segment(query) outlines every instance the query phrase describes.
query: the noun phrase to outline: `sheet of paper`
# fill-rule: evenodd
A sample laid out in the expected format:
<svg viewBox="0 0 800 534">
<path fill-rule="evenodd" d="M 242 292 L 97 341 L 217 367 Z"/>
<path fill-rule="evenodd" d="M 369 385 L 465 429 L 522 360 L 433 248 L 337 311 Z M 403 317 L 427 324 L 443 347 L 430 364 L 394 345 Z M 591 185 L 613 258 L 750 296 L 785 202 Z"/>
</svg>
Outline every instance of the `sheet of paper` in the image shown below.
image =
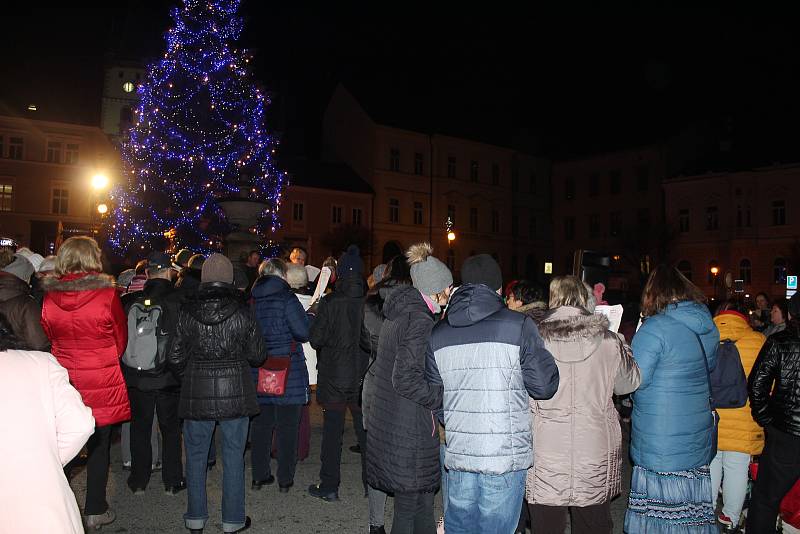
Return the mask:
<svg viewBox="0 0 800 534">
<path fill-rule="evenodd" d="M 306 265 L 305 267 L 308 277 L 309 282 L 314 282 L 317 278 L 321 271 L 321 269 L 315 266 L 311 265 Z"/>
<path fill-rule="evenodd" d="M 621 323 L 623 312 L 623 306 L 618 304 L 613 306 L 607 305 L 598 305 L 595 309 L 595 313 L 604 314 L 609 320 L 609 331 L 618 332 Z"/>
<path fill-rule="evenodd" d="M 317 302 L 324 293 L 330 279 L 331 273 L 331 269 L 328 267 L 323 267 L 319 275 L 315 291 L 312 298 L 312 303 Z"/>
<path fill-rule="evenodd" d="M 316 352 L 310 344 L 307 342 L 303 344 L 303 351 L 305 356 L 310 385 L 317 385 L 317 359 Z M 297 297 L 305 311 L 309 309 L 313 298 L 309 295 L 304 295 L 296 294 Z"/>
</svg>

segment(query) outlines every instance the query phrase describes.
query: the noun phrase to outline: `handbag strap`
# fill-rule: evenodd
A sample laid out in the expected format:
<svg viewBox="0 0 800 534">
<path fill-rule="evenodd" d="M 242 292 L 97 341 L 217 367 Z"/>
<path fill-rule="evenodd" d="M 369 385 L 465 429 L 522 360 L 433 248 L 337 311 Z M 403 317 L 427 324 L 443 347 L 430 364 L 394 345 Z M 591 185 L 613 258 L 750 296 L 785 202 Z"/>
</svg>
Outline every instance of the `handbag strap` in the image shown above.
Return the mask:
<svg viewBox="0 0 800 534">
<path fill-rule="evenodd" d="M 703 344 L 699 334 L 695 333 L 695 337 L 696 336 L 700 345 L 701 350 L 704 364 L 706 372 L 709 400 L 712 409 L 714 409 L 714 403 L 712 390 L 710 378 L 710 371 L 708 365 L 706 352 Z"/>
</svg>

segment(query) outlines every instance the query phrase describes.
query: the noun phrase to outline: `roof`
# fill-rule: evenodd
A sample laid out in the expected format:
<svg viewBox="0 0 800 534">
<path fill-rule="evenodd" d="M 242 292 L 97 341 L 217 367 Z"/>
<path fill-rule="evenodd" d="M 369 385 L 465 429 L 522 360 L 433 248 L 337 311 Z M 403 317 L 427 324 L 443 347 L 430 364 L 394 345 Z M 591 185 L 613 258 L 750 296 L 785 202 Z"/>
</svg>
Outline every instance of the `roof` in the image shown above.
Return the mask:
<svg viewBox="0 0 800 534">
<path fill-rule="evenodd" d="M 342 163 L 325 162 L 303 159 L 297 159 L 284 163 L 284 168 L 290 173 L 290 184 L 296 186 L 366 194 L 374 194 L 372 187 L 347 165 Z"/>
</svg>

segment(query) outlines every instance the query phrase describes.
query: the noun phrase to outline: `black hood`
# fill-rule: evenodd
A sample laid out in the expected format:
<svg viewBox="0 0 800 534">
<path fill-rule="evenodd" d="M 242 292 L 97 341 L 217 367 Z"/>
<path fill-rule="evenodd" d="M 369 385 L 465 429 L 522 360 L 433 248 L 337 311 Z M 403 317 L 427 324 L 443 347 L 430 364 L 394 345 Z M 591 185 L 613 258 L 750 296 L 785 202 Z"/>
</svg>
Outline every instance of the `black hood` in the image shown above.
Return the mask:
<svg viewBox="0 0 800 534">
<path fill-rule="evenodd" d="M 142 292 L 144 296 L 158 298 L 168 293 L 174 289 L 174 284 L 169 280 L 159 278 L 147 279 Z"/>
<path fill-rule="evenodd" d="M 337 279 L 335 283 L 335 288 L 336 292 L 352 298 L 363 298 L 366 292 L 365 283 L 360 274 L 353 273 Z"/>
<path fill-rule="evenodd" d="M 262 298 L 282 292 L 290 291 L 290 288 L 287 282 L 278 276 L 270 275 L 260 277 L 256 282 L 251 292 L 251 293 L 254 298 Z"/>
<path fill-rule="evenodd" d="M 387 319 L 392 320 L 403 314 L 412 311 L 422 311 L 430 313 L 428 307 L 420 293 L 417 289 L 409 285 L 399 285 L 388 297 L 383 306 L 383 314 Z"/>
<path fill-rule="evenodd" d="M 244 294 L 230 284 L 219 282 L 200 284 L 198 291 L 187 298 L 184 308 L 194 319 L 203 324 L 211 325 L 220 323 L 228 319 L 240 308 L 246 305 Z"/>
<path fill-rule="evenodd" d="M 480 284 L 467 284 L 459 288 L 453 295 L 446 312 L 446 320 L 452 327 L 461 327 L 470 326 L 479 322 L 503 308 L 504 304 L 501 297 L 487 286 Z"/>
</svg>

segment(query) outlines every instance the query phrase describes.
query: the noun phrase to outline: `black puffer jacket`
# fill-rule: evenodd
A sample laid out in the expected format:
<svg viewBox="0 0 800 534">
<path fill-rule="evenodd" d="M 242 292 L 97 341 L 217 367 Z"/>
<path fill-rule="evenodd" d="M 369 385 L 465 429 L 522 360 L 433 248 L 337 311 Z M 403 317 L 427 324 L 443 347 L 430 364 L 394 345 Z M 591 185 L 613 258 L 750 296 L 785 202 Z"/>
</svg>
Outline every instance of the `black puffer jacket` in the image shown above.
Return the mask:
<svg viewBox="0 0 800 534">
<path fill-rule="evenodd" d="M 310 329 L 310 343 L 317 352 L 318 370 L 317 400 L 320 404 L 327 405 L 350 403 L 358 403 L 361 380 L 367 368 L 369 355 L 360 345 L 362 325 L 362 309 L 365 292 L 365 284 L 359 275 L 353 274 L 337 280 L 334 292 L 320 301 L 316 318 Z"/>
<path fill-rule="evenodd" d="M 228 283 L 209 283 L 200 285 L 198 291 L 188 296 L 180 311 L 175 337 L 168 361 L 169 366 L 182 380 L 179 415 L 183 419 L 208 420 L 229 419 L 259 414 L 255 388 L 250 369 L 262 365 L 267 356 L 261 331 L 241 292 Z"/>
<path fill-rule="evenodd" d="M 432 410 L 442 403 L 442 386 L 429 384 L 425 377 L 425 363 L 431 331 L 434 325 L 434 318 L 418 290 L 410 286 L 401 286 L 393 291 L 384 304 L 383 311 L 386 318 L 380 335 L 377 358 L 369 370 L 364 395 L 370 406 L 370 414 L 367 426 L 367 480 L 370 485 L 388 492 L 433 492 L 440 485 L 439 438 Z"/>
<path fill-rule="evenodd" d="M 784 432 L 800 437 L 800 329 L 798 323 L 788 324 L 784 331 L 776 333 L 769 337 L 761 350 L 749 376 L 749 393 L 752 416 L 759 425 L 766 427 L 770 425 Z"/>
</svg>

